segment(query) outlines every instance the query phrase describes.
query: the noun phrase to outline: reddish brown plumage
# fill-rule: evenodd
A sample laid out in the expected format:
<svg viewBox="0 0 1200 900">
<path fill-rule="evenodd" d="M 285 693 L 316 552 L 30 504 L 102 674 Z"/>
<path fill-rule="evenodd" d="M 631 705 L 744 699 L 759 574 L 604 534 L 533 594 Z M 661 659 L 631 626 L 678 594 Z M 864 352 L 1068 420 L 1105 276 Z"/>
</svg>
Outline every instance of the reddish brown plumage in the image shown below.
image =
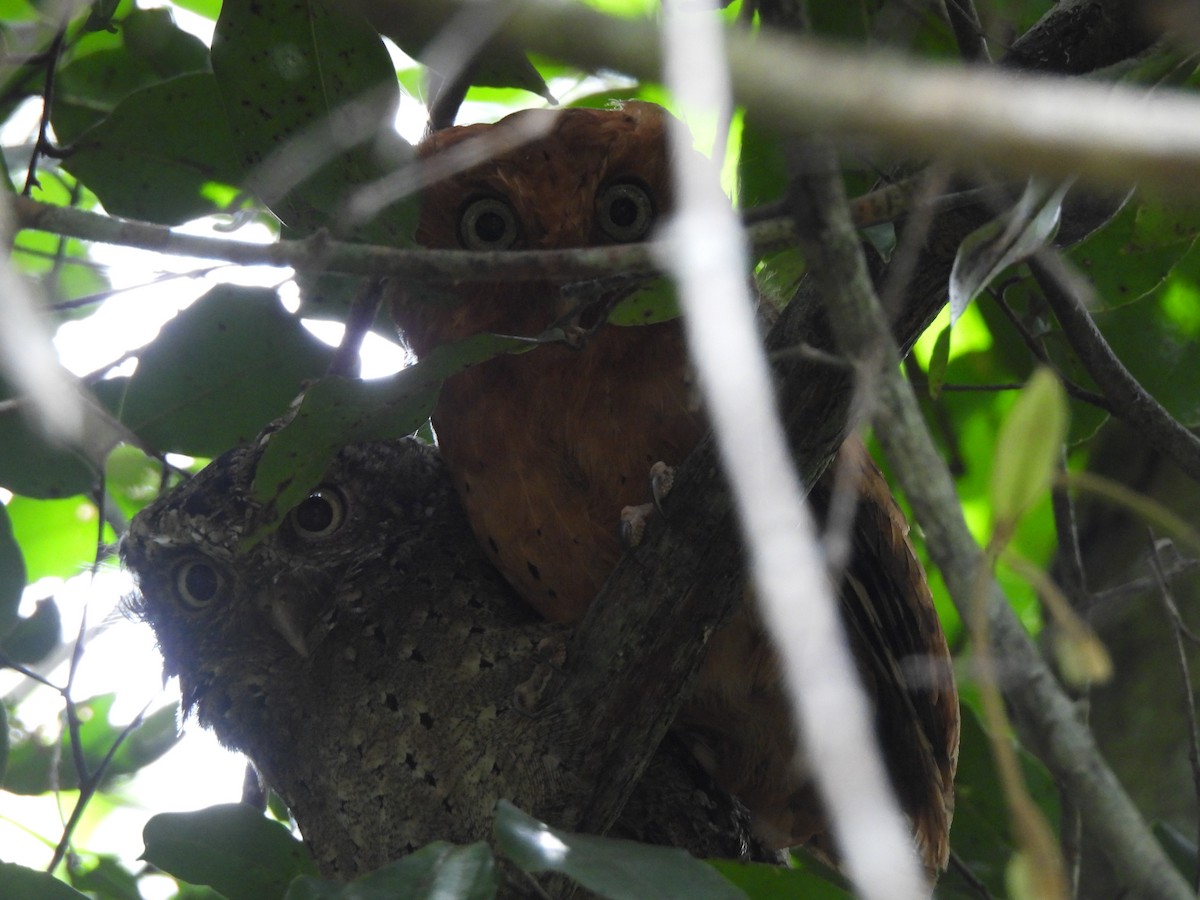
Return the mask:
<svg viewBox="0 0 1200 900">
<path fill-rule="evenodd" d="M 600 326 L 581 350 L 550 344 L 520 355 L 499 357 L 448 380 L 432 417 L 438 440 L 477 536 L 498 567 L 526 600 L 548 619 L 577 623 L 621 554 L 616 525 L 622 507 L 646 502 L 648 470 L 656 460 L 679 464 L 707 429 L 688 372 L 683 334 L 678 321 L 638 327 Z M 430 248 L 499 243 L 518 249 L 550 249 L 612 243 L 632 231 L 608 220 L 631 218 L 625 184 L 649 197 L 651 220 L 672 208 L 663 110 L 650 104 L 631 103 L 620 109 L 517 113 L 495 126 L 472 126 L 439 132 L 421 146 L 426 158 L 473 137 L 486 140 L 495 130 L 550 124 L 548 133 L 428 187 L 417 239 Z M 858 666 L 879 710 L 877 719 L 890 769 L 928 867 L 945 867 L 957 739 L 957 704 L 946 647 L 921 570 L 885 481 L 858 444 L 847 455 L 860 473 L 854 552 L 840 595 Z M 677 724 L 722 784 L 746 803 L 764 837 L 778 846 L 805 842 L 829 851 L 825 820 L 807 777 L 793 766 L 795 735 L 779 681 L 777 662 L 751 604 L 744 604 L 733 620 L 712 637 L 701 673 Z M 453 301 L 416 300 L 396 289 L 392 306 L 397 323 L 419 357 L 441 343 L 484 331 L 535 336 L 572 307 L 553 283 L 459 285 Z M 820 506 L 829 488 L 827 477 L 813 494 Z M 512 225 L 512 242 L 501 232 Z"/>
</svg>

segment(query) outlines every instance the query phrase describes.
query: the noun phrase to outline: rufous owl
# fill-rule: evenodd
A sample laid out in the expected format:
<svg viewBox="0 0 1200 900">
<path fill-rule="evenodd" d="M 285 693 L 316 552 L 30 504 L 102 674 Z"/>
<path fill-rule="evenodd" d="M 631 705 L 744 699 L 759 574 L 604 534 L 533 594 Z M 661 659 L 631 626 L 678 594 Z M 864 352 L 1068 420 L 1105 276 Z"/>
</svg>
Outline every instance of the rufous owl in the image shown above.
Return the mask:
<svg viewBox="0 0 1200 900">
<path fill-rule="evenodd" d="M 548 278 L 545 282 L 459 284 L 451 300 L 412 296 L 399 284 L 390 289 L 394 320 L 418 358 L 441 344 L 481 332 L 533 336 L 564 320 L 587 332 L 580 346 L 545 344 L 525 353 L 500 356 L 447 379 L 432 417 L 437 440 L 478 540 L 505 578 L 545 619 L 577 624 L 623 552 L 618 523 L 622 510 L 649 500 L 648 475 L 655 463 L 680 464 L 708 429 L 690 373 L 684 334 L 678 319 L 629 328 L 586 317 L 570 323 L 578 303 Z M 495 125 L 456 126 L 430 135 L 418 149 L 425 161 L 471 140 L 483 160 L 426 188 L 416 240 L 428 248 L 543 250 L 644 241 L 673 209 L 666 112 L 654 104 L 631 102 L 619 108 L 516 112 Z M 882 476 L 855 438 L 841 453 L 860 469 L 852 556 L 840 584 L 841 609 L 860 672 L 876 710 L 876 729 L 901 806 L 912 824 L 915 843 L 930 873 L 946 867 L 958 739 L 958 709 L 947 646 L 902 517 Z M 675 725 L 719 783 L 745 803 L 762 838 L 777 847 L 805 844 L 836 856 L 810 774 L 797 761 L 799 744 L 773 648 L 750 599 L 709 641 L 704 663 Z M 827 500 L 832 481 L 827 475 L 812 491 L 818 508 Z M 512 137 L 524 129 L 537 134 L 512 148 Z M 488 152 L 502 129 L 508 150 Z M 604 309 L 620 296 L 615 288 L 594 307 Z"/>
</svg>

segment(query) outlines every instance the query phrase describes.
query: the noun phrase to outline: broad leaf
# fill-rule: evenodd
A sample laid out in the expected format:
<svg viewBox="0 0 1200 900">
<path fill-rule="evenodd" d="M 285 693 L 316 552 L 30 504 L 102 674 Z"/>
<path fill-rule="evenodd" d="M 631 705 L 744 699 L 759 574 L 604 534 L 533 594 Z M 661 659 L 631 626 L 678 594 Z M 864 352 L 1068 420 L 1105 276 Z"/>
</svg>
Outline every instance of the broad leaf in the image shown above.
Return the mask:
<svg viewBox="0 0 1200 900">
<path fill-rule="evenodd" d="M 166 872 L 189 883 L 207 885 L 217 890 L 230 900 L 270 900 L 284 897 L 290 882 L 298 876 L 316 875 L 316 867 L 307 849 L 278 822 L 271 820 L 245 804 L 224 804 L 193 812 L 155 815 L 147 823 L 143 832 L 146 848 L 142 858 Z"/>
<path fill-rule="evenodd" d="M 120 27 L 123 40 L 121 46 L 102 50 L 77 57 L 61 68 L 56 75 L 51 120 L 57 139 L 64 144 L 71 144 L 88 128 L 96 124 L 115 109 L 119 102 L 135 91 L 181 75 L 205 71 L 208 67 L 208 49 L 198 38 L 183 31 L 175 25 L 168 9 L 136 9 L 123 18 Z"/>
<path fill-rule="evenodd" d="M 495 831 L 499 848 L 522 869 L 529 872 L 553 871 L 569 876 L 594 893 L 611 900 L 643 900 L 647 897 L 702 897 L 712 900 L 746 900 L 746 894 L 721 876 L 712 868 L 679 849 L 562 831 L 551 827 L 527 815 L 505 800 L 498 802 Z"/>
<path fill-rule="evenodd" d="M 347 884 L 329 882 L 307 877 L 297 879 L 288 890 L 285 900 L 443 900 L 489 900 L 494 897 L 498 885 L 492 853 L 487 844 L 481 842 L 462 847 L 444 842 L 434 842 L 400 860 Z"/>
<path fill-rule="evenodd" d="M 61 618 L 56 602 L 48 597 L 37 601 L 33 614 L 14 622 L 6 632 L 0 635 L 0 652 L 12 662 L 29 665 L 39 662 L 50 654 L 61 642 Z"/>
<path fill-rule="evenodd" d="M 428 51 L 448 28 L 454 28 L 468 44 L 475 41 L 480 24 L 478 17 L 483 13 L 474 11 L 470 16 L 455 15 L 455 8 L 447 4 L 443 10 L 435 4 L 380 3 L 351 0 L 349 5 L 360 10 L 377 30 L 392 40 L 407 54 L 435 70 L 445 73 L 463 63 L 461 56 L 431 55 Z M 523 52 L 499 42 L 490 42 L 479 49 L 471 62 L 471 84 L 492 87 L 515 87 L 552 99 L 545 81 Z M 451 41 L 441 46 L 454 46 L 456 42 Z"/>
<path fill-rule="evenodd" d="M 212 51 L 212 63 L 250 188 L 286 225 L 306 234 L 325 226 L 352 240 L 389 245 L 409 243 L 415 223 L 416 203 L 394 204 L 368 223 L 342 222 L 343 206 L 353 190 L 367 186 L 410 158 L 412 149 L 389 130 L 398 98 L 398 86 L 391 61 L 378 34 L 361 17 L 327 0 L 225 0 L 217 25 Z"/>
<path fill-rule="evenodd" d="M 101 382 L 96 390 L 125 424 L 158 450 L 213 457 L 256 436 L 267 423 L 280 415 L 300 392 L 305 381 L 322 376 L 333 353 L 284 310 L 273 290 L 224 285 L 215 288 L 164 326 L 157 339 L 137 353 L 139 364 L 133 376 Z"/>
<path fill-rule="evenodd" d="M 830 878 L 816 872 L 796 867 L 789 868 L 761 863 L 743 863 L 721 860 L 708 862 L 731 883 L 741 889 L 754 900 L 792 900 L 801 896 L 807 900 L 852 900 L 853 894 Z"/>
<path fill-rule="evenodd" d="M 213 75 L 205 73 L 181 76 L 129 94 L 104 120 L 80 136 L 73 152 L 62 165 L 87 185 L 111 214 L 169 225 L 177 224 L 220 209 L 218 186 L 238 184 L 242 173 Z"/>
<path fill-rule="evenodd" d="M 1018 397 L 1001 428 L 996 442 L 990 489 L 994 534 L 1004 542 L 1022 513 L 1049 490 L 1067 433 L 1068 411 L 1065 392 L 1052 370 L 1041 368 L 1036 371 Z"/>
<path fill-rule="evenodd" d="M 0 882 L 5 900 L 88 900 L 87 895 L 80 893 L 47 873 L 31 869 L 12 863 L 0 862 Z"/>
<path fill-rule="evenodd" d="M 290 422 L 271 437 L 257 469 L 254 487 L 257 497 L 274 505 L 277 520 L 303 499 L 321 477 L 339 448 L 347 444 L 398 437 L 413 433 L 429 417 L 445 377 L 502 353 L 528 349 L 537 343 L 530 339 L 481 334 L 435 349 L 426 358 L 389 378 L 367 381 L 333 377 L 323 379 L 308 389 Z"/>
<path fill-rule="evenodd" d="M 9 765 L 4 784 L 5 789 L 19 794 L 36 795 L 58 788 L 75 790 L 80 783 L 69 741 L 69 736 L 65 731 L 55 740 L 47 740 L 39 735 L 31 735 L 10 748 Z M 105 769 L 102 784 L 107 784 L 116 778 L 134 773 L 158 759 L 178 742 L 177 706 L 168 706 L 148 716 L 131 732 L 124 736 Z M 109 716 L 116 694 L 99 695 L 76 705 L 82 724 L 80 730 L 80 749 L 90 774 L 94 774 L 126 729 L 126 725 L 110 723 Z"/>
</svg>

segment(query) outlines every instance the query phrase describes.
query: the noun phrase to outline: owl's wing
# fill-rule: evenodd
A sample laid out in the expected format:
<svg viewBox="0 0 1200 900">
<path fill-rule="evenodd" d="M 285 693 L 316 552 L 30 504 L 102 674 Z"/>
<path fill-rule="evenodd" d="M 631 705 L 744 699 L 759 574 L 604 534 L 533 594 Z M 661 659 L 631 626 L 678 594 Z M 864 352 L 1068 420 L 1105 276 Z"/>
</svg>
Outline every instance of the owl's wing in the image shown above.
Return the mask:
<svg viewBox="0 0 1200 900">
<path fill-rule="evenodd" d="M 863 681 L 875 704 L 877 733 L 900 804 L 912 821 L 918 847 L 927 867 L 945 869 L 949 851 L 948 835 L 953 809 L 953 779 L 957 761 L 959 713 L 950 656 L 923 570 L 907 537 L 908 526 L 883 476 L 859 442 L 852 439 L 843 451 L 841 464 L 856 466 L 858 502 L 852 537 L 852 553 L 840 590 L 843 617 Z M 833 478 L 828 473 L 814 491 L 814 503 L 820 508 L 827 504 Z"/>
</svg>

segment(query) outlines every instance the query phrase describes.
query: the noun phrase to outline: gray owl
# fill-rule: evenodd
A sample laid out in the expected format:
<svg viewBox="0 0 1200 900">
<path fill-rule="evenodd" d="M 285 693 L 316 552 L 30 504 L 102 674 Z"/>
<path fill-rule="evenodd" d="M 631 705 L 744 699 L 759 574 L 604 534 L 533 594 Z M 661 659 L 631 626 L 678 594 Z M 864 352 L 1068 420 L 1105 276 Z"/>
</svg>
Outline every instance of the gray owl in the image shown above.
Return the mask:
<svg viewBox="0 0 1200 900">
<path fill-rule="evenodd" d="M 412 439 L 349 446 L 341 451 L 317 488 L 256 543 L 244 540 L 258 531 L 267 512 L 251 492 L 263 444 L 230 452 L 135 516 L 120 553 L 139 585 L 130 607 L 157 633 L 167 675 L 178 676 L 185 709 L 229 746 L 245 752 L 290 807 L 323 872 L 330 877 L 355 877 L 436 839 L 467 842 L 490 837 L 493 805 L 502 797 L 552 823 L 569 825 L 593 788 L 571 752 L 586 732 L 587 710 L 533 710 L 548 681 L 561 676 L 568 631 L 537 618 L 509 589 L 478 549 L 435 450 Z M 745 809 L 713 786 L 685 748 L 667 740 L 631 798 L 613 832 L 717 856 L 770 858 L 751 839 Z"/>
</svg>

